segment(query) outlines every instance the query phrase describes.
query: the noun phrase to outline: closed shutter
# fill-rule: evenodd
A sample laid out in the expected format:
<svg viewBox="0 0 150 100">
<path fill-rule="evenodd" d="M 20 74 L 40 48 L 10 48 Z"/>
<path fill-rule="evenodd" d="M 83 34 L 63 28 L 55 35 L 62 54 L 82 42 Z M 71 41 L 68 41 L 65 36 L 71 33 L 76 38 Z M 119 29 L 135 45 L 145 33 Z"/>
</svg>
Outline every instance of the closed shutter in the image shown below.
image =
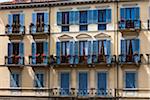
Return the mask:
<svg viewBox="0 0 150 100">
<path fill-rule="evenodd" d="M 44 55 L 47 57 L 44 57 L 44 64 L 48 64 L 48 55 L 49 57 L 48 52 L 48 42 L 44 42 Z"/>
<path fill-rule="evenodd" d="M 61 25 L 62 23 L 62 12 L 57 12 L 57 25 Z"/>
<path fill-rule="evenodd" d="M 87 11 L 88 15 L 87 13 L 88 17 L 87 20 L 88 18 L 88 24 L 92 24 L 93 22 L 93 10 L 89 10 Z"/>
<path fill-rule="evenodd" d="M 93 10 L 93 23 L 96 24 L 98 23 L 98 10 Z"/>
<path fill-rule="evenodd" d="M 75 64 L 78 64 L 79 62 L 79 42 L 77 41 L 76 40 L 74 46 L 75 44 L 74 48 L 75 58 Z"/>
<path fill-rule="evenodd" d="M 36 64 L 36 43 L 34 41 L 32 44 L 32 64 Z"/>
<path fill-rule="evenodd" d="M 72 41 L 68 44 L 70 44 L 70 50 L 69 48 L 70 54 L 70 59 L 69 60 L 70 64 L 74 64 L 74 47 L 73 49 L 74 45 L 73 41 Z"/>
<path fill-rule="evenodd" d="M 61 90 L 61 94 L 64 95 L 69 95 L 69 91 L 70 85 L 69 87 L 70 81 L 69 73 L 68 72 L 64 72 L 62 73 L 61 74 L 60 78 L 61 80 L 60 81 L 61 85 L 60 83 Z"/>
<path fill-rule="evenodd" d="M 19 60 L 19 64 L 24 64 L 24 43 L 21 41 L 19 44 L 19 53 L 20 59 Z"/>
<path fill-rule="evenodd" d="M 97 59 L 98 53 L 98 41 L 93 41 L 93 62 L 95 63 L 99 60 Z"/>
<path fill-rule="evenodd" d="M 106 9 L 106 21 L 107 23 L 111 23 L 111 15 L 112 17 L 111 9 Z"/>
<path fill-rule="evenodd" d="M 32 33 L 36 33 L 36 25 L 37 13 L 32 13 L 32 22 L 34 25 L 31 30 Z"/>
<path fill-rule="evenodd" d="M 88 76 L 87 72 L 80 72 L 79 75 L 79 95 L 83 96 L 87 95 L 88 83 Z"/>
<path fill-rule="evenodd" d="M 75 17 L 74 15 L 75 23 L 77 26 L 79 23 L 79 11 L 75 11 Z"/>
<path fill-rule="evenodd" d="M 13 51 L 13 44 L 12 43 L 8 43 L 8 64 L 12 64 L 12 58 L 11 58 Z"/>
<path fill-rule="evenodd" d="M 12 33 L 12 26 L 13 20 L 13 16 L 14 15 L 10 14 L 8 16 L 8 24 L 10 27 L 8 29 L 8 34 L 11 33 Z"/>
<path fill-rule="evenodd" d="M 134 57 L 134 60 L 137 64 L 140 60 L 140 40 L 138 39 L 133 39 L 132 42 L 132 47 L 133 55 L 135 55 Z M 138 54 L 136 55 L 134 54 Z"/>
<path fill-rule="evenodd" d="M 56 60 L 57 64 L 60 64 L 61 62 L 60 60 L 61 56 L 60 58 L 61 54 L 60 50 L 61 48 L 61 44 L 62 43 L 58 42 L 56 44 L 56 53 L 57 59 Z"/>
<path fill-rule="evenodd" d="M 20 33 L 24 33 L 25 30 L 24 25 L 25 18 L 23 17 L 25 17 L 24 14 L 20 14 L 20 25 L 21 25 L 20 29 Z"/>
<path fill-rule="evenodd" d="M 107 85 L 107 73 L 105 72 L 99 72 L 97 75 L 97 83 L 98 95 L 106 95 Z"/>
<path fill-rule="evenodd" d="M 130 11 L 132 9 L 126 8 L 125 11 L 126 14 L 125 19 L 127 20 L 131 20 L 131 16 Z"/>
<path fill-rule="evenodd" d="M 48 33 L 49 29 L 49 25 L 48 27 L 49 23 L 49 14 L 50 13 L 46 12 L 44 14 L 44 32 L 47 33 Z"/>
<path fill-rule="evenodd" d="M 136 88 L 136 73 L 134 72 L 126 72 L 125 83 L 125 88 Z"/>
<path fill-rule="evenodd" d="M 120 8 L 120 18 L 121 20 L 125 20 L 125 8 Z"/>
</svg>

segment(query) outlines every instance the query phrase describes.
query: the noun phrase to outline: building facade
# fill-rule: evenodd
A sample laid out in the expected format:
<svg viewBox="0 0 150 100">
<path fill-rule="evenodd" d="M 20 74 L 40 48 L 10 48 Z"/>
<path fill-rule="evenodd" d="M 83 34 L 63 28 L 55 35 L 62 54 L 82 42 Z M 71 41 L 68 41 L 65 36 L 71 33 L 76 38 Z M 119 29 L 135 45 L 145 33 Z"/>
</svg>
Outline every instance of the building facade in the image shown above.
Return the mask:
<svg viewBox="0 0 150 100">
<path fill-rule="evenodd" d="M 78 99 L 91 100 L 89 99 L 97 100 L 130 99 L 134 100 L 138 99 L 143 100 L 150 100 L 150 65 L 149 61 L 150 53 L 150 46 L 149 48 L 150 40 L 150 33 L 149 29 L 150 25 L 149 20 L 150 15 L 149 6 L 149 0 L 94 0 L 90 1 L 87 0 L 83 1 L 77 0 L 75 1 L 59 1 L 39 2 L 8 4 L 1 4 L 0 7 L 0 64 L 0 99 L 15 99 L 19 100 L 21 99 L 50 100 L 58 100 Z"/>
</svg>

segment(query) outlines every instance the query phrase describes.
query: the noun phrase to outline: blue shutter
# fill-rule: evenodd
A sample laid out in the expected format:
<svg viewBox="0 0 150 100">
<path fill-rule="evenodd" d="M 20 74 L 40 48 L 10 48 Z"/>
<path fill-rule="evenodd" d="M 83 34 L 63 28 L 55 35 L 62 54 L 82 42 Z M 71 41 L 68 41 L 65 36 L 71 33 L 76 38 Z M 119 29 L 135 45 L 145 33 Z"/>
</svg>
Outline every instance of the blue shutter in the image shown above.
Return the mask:
<svg viewBox="0 0 150 100">
<path fill-rule="evenodd" d="M 120 47 L 121 51 L 121 56 L 122 54 L 120 61 L 121 59 L 121 63 L 122 61 L 125 62 L 126 60 L 126 41 L 125 40 L 121 40 L 121 49 Z"/>
<path fill-rule="evenodd" d="M 44 32 L 47 33 L 48 33 L 49 25 L 48 27 L 49 23 L 49 14 L 50 13 L 46 12 L 44 14 Z"/>
<path fill-rule="evenodd" d="M 19 64 L 24 64 L 24 43 L 21 41 L 19 44 L 19 55 L 21 58 L 19 60 Z"/>
<path fill-rule="evenodd" d="M 69 74 L 68 72 L 65 72 L 61 73 L 61 75 L 60 80 L 61 78 L 60 83 L 61 83 L 60 86 L 62 91 L 61 92 L 62 95 L 69 95 L 69 90 L 70 86 L 69 88 L 70 81 L 69 83 L 70 79 Z"/>
<path fill-rule="evenodd" d="M 69 63 L 72 64 L 74 63 L 74 47 L 73 49 L 74 45 L 73 41 L 71 41 L 70 44 L 70 50 L 69 48 L 70 52 L 70 56 Z"/>
<path fill-rule="evenodd" d="M 8 64 L 12 64 L 12 58 L 11 58 L 13 51 L 13 44 L 12 43 L 8 43 Z"/>
<path fill-rule="evenodd" d="M 57 12 L 57 25 L 61 25 L 62 23 L 62 12 Z"/>
<path fill-rule="evenodd" d="M 11 33 L 12 33 L 12 26 L 13 20 L 13 16 L 14 15 L 10 14 L 8 16 L 8 24 L 10 27 L 8 29 L 8 34 Z"/>
<path fill-rule="evenodd" d="M 75 64 L 78 64 L 79 62 L 79 49 L 78 45 L 79 47 L 79 42 L 77 41 L 75 41 L 74 48 L 75 60 Z"/>
<path fill-rule="evenodd" d="M 75 24 L 75 11 L 70 11 L 69 14 L 69 24 Z"/>
<path fill-rule="evenodd" d="M 23 33 L 24 31 L 24 26 L 23 28 L 25 19 L 24 16 L 24 14 L 20 14 L 20 23 L 21 27 L 20 28 L 20 32 Z"/>
<path fill-rule="evenodd" d="M 79 94 L 77 95 L 83 96 L 87 95 L 88 83 L 88 76 L 87 72 L 80 72 L 79 75 L 79 81 L 78 79 L 79 83 Z"/>
<path fill-rule="evenodd" d="M 135 9 L 135 16 L 136 20 L 139 20 L 140 18 L 140 9 L 141 8 L 137 7 Z"/>
<path fill-rule="evenodd" d="M 90 41 L 88 41 L 88 58 L 87 63 L 90 64 L 92 63 L 92 42 Z"/>
<path fill-rule="evenodd" d="M 61 55 L 65 56 L 65 52 L 67 48 L 65 46 L 65 42 L 61 42 L 61 48 L 62 54 Z"/>
<path fill-rule="evenodd" d="M 132 41 L 132 45 L 133 55 L 136 54 L 138 55 L 136 56 L 134 56 L 134 60 L 137 64 L 140 60 L 140 40 L 139 39 L 135 39 L 133 40 Z"/>
<path fill-rule="evenodd" d="M 93 22 L 93 10 L 89 10 L 87 11 L 88 15 L 88 24 L 92 24 Z"/>
<path fill-rule="evenodd" d="M 107 55 L 106 60 L 107 64 L 111 64 L 111 42 L 112 41 L 108 40 L 107 39 L 106 44 L 107 52 L 106 50 L 108 57 Z"/>
<path fill-rule="evenodd" d="M 136 73 L 134 72 L 126 72 L 125 83 L 125 88 L 136 88 Z"/>
<path fill-rule="evenodd" d="M 98 10 L 93 10 L 93 23 L 96 24 L 98 23 Z"/>
<path fill-rule="evenodd" d="M 130 10 L 132 9 L 126 8 L 126 13 L 125 11 L 126 17 L 125 15 L 126 19 L 127 20 L 131 20 L 130 14 Z"/>
<path fill-rule="evenodd" d="M 75 24 L 79 24 L 79 11 L 75 11 L 74 13 L 75 13 L 74 19 L 75 23 L 74 21 Z"/>
<path fill-rule="evenodd" d="M 34 41 L 32 44 L 32 64 L 36 64 L 36 43 Z"/>
<path fill-rule="evenodd" d="M 34 24 L 34 28 L 33 26 L 31 32 L 34 33 L 36 33 L 36 24 L 37 14 L 36 13 L 32 13 L 32 23 Z"/>
<path fill-rule="evenodd" d="M 60 64 L 61 63 L 60 59 L 61 59 L 60 55 L 61 57 L 61 44 L 62 43 L 58 42 L 56 44 L 56 52 L 57 60 L 56 58 L 57 64 Z"/>
<path fill-rule="evenodd" d="M 105 72 L 99 72 L 97 75 L 97 85 L 98 91 L 98 95 L 106 95 L 107 85 L 107 73 Z"/>
<path fill-rule="evenodd" d="M 112 17 L 111 9 L 106 9 L 106 20 L 109 24 L 111 21 L 111 15 Z"/>
<path fill-rule="evenodd" d="M 98 53 L 98 41 L 93 41 L 93 62 L 95 63 L 99 60 L 97 59 Z"/>
<path fill-rule="evenodd" d="M 11 73 L 10 76 L 10 87 L 14 87 L 15 85 L 14 74 Z"/>
<path fill-rule="evenodd" d="M 130 13 L 131 19 L 132 20 L 136 20 L 136 9 L 134 8 L 129 9 L 131 10 L 131 15 Z"/>
<path fill-rule="evenodd" d="M 125 20 L 125 8 L 120 8 L 120 18 L 121 20 Z"/>
<path fill-rule="evenodd" d="M 39 77 L 40 87 L 44 87 L 44 74 L 42 73 L 38 75 L 40 76 Z"/>
<path fill-rule="evenodd" d="M 48 52 L 48 42 L 44 42 L 44 53 L 46 56 L 44 59 L 44 64 L 48 64 L 48 55 L 49 57 Z"/>
<path fill-rule="evenodd" d="M 11 73 L 10 78 L 10 87 L 19 87 L 20 86 L 19 75 L 18 73 Z"/>
<path fill-rule="evenodd" d="M 44 74 L 42 73 L 36 73 L 35 76 L 35 87 L 42 88 L 40 87 L 44 87 Z"/>
</svg>

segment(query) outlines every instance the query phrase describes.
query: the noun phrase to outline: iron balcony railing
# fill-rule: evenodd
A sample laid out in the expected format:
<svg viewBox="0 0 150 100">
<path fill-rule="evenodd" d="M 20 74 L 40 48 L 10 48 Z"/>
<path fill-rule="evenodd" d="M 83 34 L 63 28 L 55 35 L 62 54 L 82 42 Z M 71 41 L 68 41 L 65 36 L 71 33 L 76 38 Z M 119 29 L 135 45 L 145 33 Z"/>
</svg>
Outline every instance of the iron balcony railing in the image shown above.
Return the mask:
<svg viewBox="0 0 150 100">
<path fill-rule="evenodd" d="M 118 58 L 119 58 L 118 62 L 119 60 L 119 63 L 132 63 L 141 64 L 142 62 L 142 60 L 143 54 L 136 54 L 132 55 L 134 54 L 130 55 L 125 55 L 121 54 L 121 56 L 120 54 Z"/>
<path fill-rule="evenodd" d="M 48 65 L 49 61 L 49 56 L 38 54 L 40 55 L 33 56 L 29 56 L 29 64 L 32 65 Z"/>
<path fill-rule="evenodd" d="M 44 24 L 45 23 L 41 24 L 40 23 L 35 25 L 36 24 L 31 23 L 29 27 L 30 31 L 30 34 L 42 33 L 40 32 L 45 33 L 49 33 L 50 31 L 50 25 Z"/>
<path fill-rule="evenodd" d="M 123 20 L 119 21 L 119 22 L 118 26 L 119 24 L 119 28 L 120 30 L 131 29 L 141 29 L 141 21 L 139 20 Z"/>
<path fill-rule="evenodd" d="M 17 55 L 19 56 L 5 56 L 5 65 L 17 65 L 15 66 L 20 65 L 24 65 L 24 58 L 25 57 L 21 56 Z"/>
<path fill-rule="evenodd" d="M 25 34 L 25 26 L 24 26 L 20 24 L 15 24 L 15 23 L 11 25 L 7 24 L 5 27 L 5 33 L 9 35 L 21 35 Z"/>
</svg>

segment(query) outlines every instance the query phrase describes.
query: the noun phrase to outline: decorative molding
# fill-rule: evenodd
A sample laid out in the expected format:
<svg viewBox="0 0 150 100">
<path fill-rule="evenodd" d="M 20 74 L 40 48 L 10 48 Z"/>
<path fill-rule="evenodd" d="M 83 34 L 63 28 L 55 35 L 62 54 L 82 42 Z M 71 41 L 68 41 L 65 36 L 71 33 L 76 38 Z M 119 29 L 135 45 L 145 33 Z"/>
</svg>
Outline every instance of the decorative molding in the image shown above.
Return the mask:
<svg viewBox="0 0 150 100">
<path fill-rule="evenodd" d="M 43 12 L 48 11 L 48 9 L 34 9 L 34 12 Z"/>
<path fill-rule="evenodd" d="M 94 36 L 96 39 L 106 39 L 112 37 L 110 36 L 109 35 L 104 33 L 101 33 Z"/>
<path fill-rule="evenodd" d="M 57 38 L 61 41 L 65 41 L 73 39 L 74 38 L 68 35 L 65 34 Z"/>
<path fill-rule="evenodd" d="M 74 8 L 69 7 L 71 8 L 59 8 L 59 11 L 69 11 L 73 9 Z"/>
<path fill-rule="evenodd" d="M 80 34 L 75 37 L 78 39 L 91 39 L 93 37 L 87 34 L 83 33 L 84 34 Z"/>
<path fill-rule="evenodd" d="M 124 4 L 121 6 L 125 7 L 129 7 L 138 6 L 137 2 L 135 5 L 135 3 L 133 4 Z"/>
<path fill-rule="evenodd" d="M 18 10 L 14 11 L 10 11 L 11 14 L 14 14 L 23 13 L 23 10 Z"/>
<path fill-rule="evenodd" d="M 86 10 L 92 8 L 90 6 L 84 7 L 80 6 L 82 7 L 77 7 L 78 10 Z"/>
<path fill-rule="evenodd" d="M 104 5 L 102 6 L 95 6 L 95 8 L 100 9 L 105 9 L 111 7 L 108 5 Z"/>
</svg>

